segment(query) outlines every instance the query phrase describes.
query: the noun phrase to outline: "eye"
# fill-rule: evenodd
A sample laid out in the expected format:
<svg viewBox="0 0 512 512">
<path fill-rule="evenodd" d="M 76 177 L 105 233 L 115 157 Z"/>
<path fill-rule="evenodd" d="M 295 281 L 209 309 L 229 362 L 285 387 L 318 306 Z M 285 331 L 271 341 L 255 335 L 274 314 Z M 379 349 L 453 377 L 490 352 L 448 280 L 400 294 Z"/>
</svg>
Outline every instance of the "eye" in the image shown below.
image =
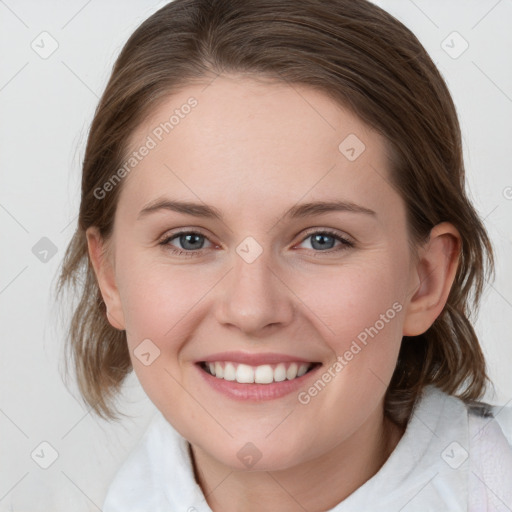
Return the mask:
<svg viewBox="0 0 512 512">
<path fill-rule="evenodd" d="M 205 235 L 194 231 L 181 231 L 165 237 L 159 244 L 174 254 L 190 257 L 201 255 L 204 248 L 205 240 L 212 245 L 210 247 L 214 246 Z M 309 232 L 302 242 L 310 241 L 310 247 L 314 252 L 318 252 L 332 253 L 354 247 L 354 243 L 333 230 L 319 230 Z M 172 242 L 176 242 L 181 247 L 177 247 Z M 338 247 L 334 245 L 339 242 Z"/>
<path fill-rule="evenodd" d="M 204 241 L 208 239 L 200 233 L 192 231 L 182 231 L 166 237 L 158 245 L 164 246 L 174 254 L 180 255 L 193 256 L 200 255 L 204 245 Z M 177 247 L 170 242 L 176 241 L 180 244 L 182 248 Z"/>
<path fill-rule="evenodd" d="M 317 252 L 326 252 L 331 253 L 346 249 L 354 246 L 354 243 L 332 230 L 323 230 L 317 231 L 309 232 L 302 242 L 310 241 L 310 247 Z M 338 248 L 333 248 L 337 240 L 339 243 Z"/>
</svg>

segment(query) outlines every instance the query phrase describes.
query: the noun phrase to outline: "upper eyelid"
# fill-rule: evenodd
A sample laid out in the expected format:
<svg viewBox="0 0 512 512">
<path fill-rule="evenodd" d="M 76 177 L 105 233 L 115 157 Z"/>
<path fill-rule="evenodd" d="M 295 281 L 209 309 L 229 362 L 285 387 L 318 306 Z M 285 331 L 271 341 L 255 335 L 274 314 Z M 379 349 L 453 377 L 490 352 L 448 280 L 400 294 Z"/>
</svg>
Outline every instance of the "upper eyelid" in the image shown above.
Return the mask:
<svg viewBox="0 0 512 512">
<path fill-rule="evenodd" d="M 333 228 L 308 228 L 305 232 L 302 238 L 310 236 L 311 234 L 320 233 L 327 233 L 341 238 L 345 238 L 351 241 L 354 241 L 354 238 L 346 233 Z"/>
<path fill-rule="evenodd" d="M 170 233 L 169 232 L 165 232 L 160 238 L 159 236 L 159 241 L 164 241 L 177 238 L 181 235 L 192 234 L 197 234 L 207 239 L 212 243 L 214 243 L 210 240 L 210 236 L 204 233 L 200 230 L 196 228 L 194 229 L 186 229 Z"/>
</svg>

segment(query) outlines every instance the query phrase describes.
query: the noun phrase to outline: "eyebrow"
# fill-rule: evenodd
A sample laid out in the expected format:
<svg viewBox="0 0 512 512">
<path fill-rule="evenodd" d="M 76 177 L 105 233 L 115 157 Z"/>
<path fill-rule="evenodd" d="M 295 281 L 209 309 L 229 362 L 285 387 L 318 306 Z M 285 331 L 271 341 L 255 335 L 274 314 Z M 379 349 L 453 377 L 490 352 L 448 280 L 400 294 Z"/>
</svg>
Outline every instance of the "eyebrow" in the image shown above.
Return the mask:
<svg viewBox="0 0 512 512">
<path fill-rule="evenodd" d="M 194 216 L 214 219 L 223 220 L 222 213 L 214 207 L 204 204 L 185 201 L 180 201 L 163 198 L 148 203 L 138 214 L 137 220 L 144 218 L 153 213 L 166 210 Z M 376 216 L 376 212 L 370 209 L 352 202 L 342 201 L 319 201 L 299 204 L 292 207 L 283 214 L 281 218 L 290 218 L 295 219 L 337 211 L 359 213 Z"/>
</svg>

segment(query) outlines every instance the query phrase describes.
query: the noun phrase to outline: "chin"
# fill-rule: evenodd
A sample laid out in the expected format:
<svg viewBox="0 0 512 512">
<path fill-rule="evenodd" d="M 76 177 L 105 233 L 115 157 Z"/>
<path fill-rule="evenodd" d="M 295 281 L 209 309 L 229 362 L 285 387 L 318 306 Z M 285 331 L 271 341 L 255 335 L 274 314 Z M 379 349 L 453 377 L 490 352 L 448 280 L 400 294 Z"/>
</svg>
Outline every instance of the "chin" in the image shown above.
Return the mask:
<svg viewBox="0 0 512 512">
<path fill-rule="evenodd" d="M 247 441 L 239 442 L 232 439 L 228 446 L 223 446 L 221 453 L 214 449 L 219 447 L 219 445 L 212 447 L 214 451 L 208 451 L 209 455 L 222 464 L 231 468 L 235 471 L 277 471 L 289 469 L 304 462 L 304 454 L 300 447 L 300 443 L 294 446 L 285 447 L 278 441 L 274 444 L 268 441 L 255 442 Z M 250 435 L 245 437 L 250 440 Z"/>
</svg>

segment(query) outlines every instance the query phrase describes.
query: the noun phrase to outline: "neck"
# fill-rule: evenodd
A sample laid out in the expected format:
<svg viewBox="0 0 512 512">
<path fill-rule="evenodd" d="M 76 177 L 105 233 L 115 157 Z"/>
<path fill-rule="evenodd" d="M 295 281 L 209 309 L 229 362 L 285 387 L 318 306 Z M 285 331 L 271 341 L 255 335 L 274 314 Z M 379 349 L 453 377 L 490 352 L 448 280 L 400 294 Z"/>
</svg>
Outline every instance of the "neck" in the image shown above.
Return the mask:
<svg viewBox="0 0 512 512">
<path fill-rule="evenodd" d="M 224 465 L 196 446 L 191 446 L 195 476 L 213 512 L 268 512 L 278 510 L 282 512 L 324 511 L 331 509 L 346 498 L 378 472 L 398 443 L 405 430 L 383 416 L 382 411 L 378 412 L 351 435 L 329 451 L 314 459 L 304 461 L 293 467 L 275 471 L 238 471 Z"/>
</svg>

